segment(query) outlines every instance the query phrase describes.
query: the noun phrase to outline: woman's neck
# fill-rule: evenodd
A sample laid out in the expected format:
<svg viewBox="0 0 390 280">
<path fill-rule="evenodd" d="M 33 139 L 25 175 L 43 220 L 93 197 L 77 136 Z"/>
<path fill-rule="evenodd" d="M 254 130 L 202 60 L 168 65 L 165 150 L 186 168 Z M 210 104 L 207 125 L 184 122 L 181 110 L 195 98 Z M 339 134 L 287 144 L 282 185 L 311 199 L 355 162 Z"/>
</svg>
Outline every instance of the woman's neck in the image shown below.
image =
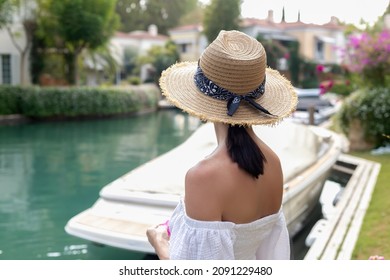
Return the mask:
<svg viewBox="0 0 390 280">
<path fill-rule="evenodd" d="M 229 125 L 228 124 L 218 123 L 214 123 L 214 127 L 217 140 L 218 145 L 224 145 L 226 142 L 226 137 L 227 139 Z"/>
<path fill-rule="evenodd" d="M 220 123 L 214 123 L 214 127 L 216 135 L 218 145 L 222 145 L 225 144 L 228 133 L 229 126 L 228 124 Z M 246 129 L 248 133 L 251 137 L 255 136 L 255 134 L 251 126 L 247 127 L 246 128 Z"/>
</svg>

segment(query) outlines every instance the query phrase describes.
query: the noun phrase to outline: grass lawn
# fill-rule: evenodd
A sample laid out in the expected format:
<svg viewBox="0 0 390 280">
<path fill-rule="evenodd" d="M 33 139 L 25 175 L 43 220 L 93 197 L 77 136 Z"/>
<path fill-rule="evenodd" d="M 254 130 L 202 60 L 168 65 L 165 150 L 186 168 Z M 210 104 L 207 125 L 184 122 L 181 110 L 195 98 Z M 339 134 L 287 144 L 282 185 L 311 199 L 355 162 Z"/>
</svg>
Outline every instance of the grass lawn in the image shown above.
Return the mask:
<svg viewBox="0 0 390 280">
<path fill-rule="evenodd" d="M 362 158 L 380 163 L 381 167 L 374 191 L 373 192 L 369 207 L 364 218 L 363 224 L 351 259 L 360 260 L 367 260 L 370 256 L 375 255 L 385 256 L 385 259 L 390 259 L 390 154 L 373 156 L 368 152 L 353 152 L 352 155 Z"/>
</svg>

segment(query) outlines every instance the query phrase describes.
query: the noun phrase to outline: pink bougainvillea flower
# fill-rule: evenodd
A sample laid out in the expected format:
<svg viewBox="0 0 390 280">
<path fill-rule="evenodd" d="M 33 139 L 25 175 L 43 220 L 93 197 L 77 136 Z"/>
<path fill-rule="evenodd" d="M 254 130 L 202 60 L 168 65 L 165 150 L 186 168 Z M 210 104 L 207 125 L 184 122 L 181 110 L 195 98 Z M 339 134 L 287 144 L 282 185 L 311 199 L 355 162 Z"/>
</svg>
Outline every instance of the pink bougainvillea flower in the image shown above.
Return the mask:
<svg viewBox="0 0 390 280">
<path fill-rule="evenodd" d="M 324 72 L 324 66 L 320 64 L 319 63 L 316 67 L 316 69 L 317 73 L 321 73 Z"/>
<path fill-rule="evenodd" d="M 371 257 L 370 255 L 369 260 L 384 260 L 386 259 L 382 256 L 374 255 L 372 256 Z"/>
<path fill-rule="evenodd" d="M 329 91 L 333 86 L 334 84 L 333 80 L 327 80 L 322 82 L 321 81 L 320 88 L 320 95 L 322 95 Z"/>
<path fill-rule="evenodd" d="M 390 74 L 390 33 L 387 29 L 381 32 L 372 34 L 363 33 L 358 35 L 350 36 L 345 48 L 341 53 L 343 57 L 343 64 L 347 65 L 349 71 L 361 74 L 361 77 L 366 83 L 374 85 L 384 85 L 386 79 L 382 78 Z"/>
</svg>

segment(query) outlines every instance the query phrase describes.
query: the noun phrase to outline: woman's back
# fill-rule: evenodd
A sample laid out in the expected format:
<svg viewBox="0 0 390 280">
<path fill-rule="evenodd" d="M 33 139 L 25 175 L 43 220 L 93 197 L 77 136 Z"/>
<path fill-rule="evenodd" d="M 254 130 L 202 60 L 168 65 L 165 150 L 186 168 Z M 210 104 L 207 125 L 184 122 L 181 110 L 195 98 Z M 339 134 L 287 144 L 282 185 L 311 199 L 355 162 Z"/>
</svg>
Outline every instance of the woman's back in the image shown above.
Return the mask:
<svg viewBox="0 0 390 280">
<path fill-rule="evenodd" d="M 224 144 L 218 146 L 215 152 L 188 171 L 186 178 L 186 194 L 185 196 L 186 208 L 188 216 L 195 219 L 209 221 L 229 221 L 238 224 L 248 223 L 264 217 L 278 212 L 281 206 L 283 191 L 283 175 L 279 159 L 275 153 L 250 130 L 249 131 L 251 136 L 259 147 L 265 157 L 264 168 L 264 174 L 257 179 L 241 168 L 231 158 Z"/>
<path fill-rule="evenodd" d="M 279 72 L 268 67 L 265 50 L 259 41 L 239 31 L 226 31 L 222 30 L 217 37 L 202 53 L 198 61 L 177 63 L 162 73 L 160 83 L 163 95 L 175 106 L 204 121 L 209 121 L 215 124 L 218 147 L 212 154 L 187 172 L 185 182 L 185 196 L 174 212 L 169 226 L 172 227 L 169 249 L 171 258 L 192 259 L 230 259 L 255 258 L 284 259 L 289 258 L 289 241 L 286 223 L 281 208 L 283 189 L 283 177 L 279 159 L 252 131 L 251 125 L 269 125 L 276 124 L 293 112 L 297 103 L 297 96 L 293 87 Z M 151 230 L 147 236 L 158 254 L 167 257 L 167 238 Z"/>
</svg>

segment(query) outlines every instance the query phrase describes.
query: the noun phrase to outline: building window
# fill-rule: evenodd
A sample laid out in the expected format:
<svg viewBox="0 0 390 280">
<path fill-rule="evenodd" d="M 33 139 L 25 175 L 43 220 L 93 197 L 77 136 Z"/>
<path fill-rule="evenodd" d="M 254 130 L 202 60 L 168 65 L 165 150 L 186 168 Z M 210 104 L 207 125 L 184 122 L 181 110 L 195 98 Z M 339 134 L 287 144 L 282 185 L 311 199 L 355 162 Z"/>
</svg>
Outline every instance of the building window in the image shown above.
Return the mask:
<svg viewBox="0 0 390 280">
<path fill-rule="evenodd" d="M 315 57 L 317 60 L 322 62 L 323 61 L 325 57 L 324 52 L 324 42 L 320 40 L 317 40 L 316 44 L 316 48 Z"/>
<path fill-rule="evenodd" d="M 11 56 L 9 55 L 2 55 L 1 58 L 1 66 L 2 72 L 1 70 L 2 76 L 2 83 L 5 84 L 11 84 L 12 81 L 11 76 Z"/>
<path fill-rule="evenodd" d="M 185 44 L 180 44 L 180 52 L 183 53 L 187 53 L 188 51 L 188 44 L 187 44 L 183 43 Z"/>
</svg>

